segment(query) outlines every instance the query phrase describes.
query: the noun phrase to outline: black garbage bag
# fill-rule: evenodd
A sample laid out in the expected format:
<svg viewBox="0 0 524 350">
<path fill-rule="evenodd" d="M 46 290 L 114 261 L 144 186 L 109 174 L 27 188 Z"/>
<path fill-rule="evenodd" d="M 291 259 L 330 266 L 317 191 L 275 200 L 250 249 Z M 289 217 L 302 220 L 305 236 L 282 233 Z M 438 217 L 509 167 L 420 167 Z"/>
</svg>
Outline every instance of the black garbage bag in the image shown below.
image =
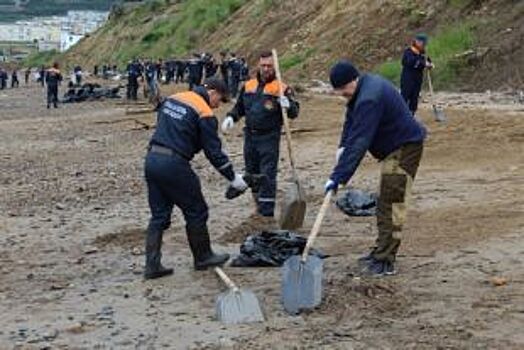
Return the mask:
<svg viewBox="0 0 524 350">
<path fill-rule="evenodd" d="M 275 231 L 265 231 L 248 236 L 242 244 L 240 248 L 240 253 L 232 262 L 232 267 L 280 267 L 291 256 L 301 254 L 306 244 L 307 239 L 290 231 L 280 230 Z M 323 259 L 329 257 L 316 249 L 311 249 L 310 254 L 315 255 Z"/>
<path fill-rule="evenodd" d="M 98 84 L 87 83 L 77 88 L 73 87 L 75 86 L 69 88 L 67 92 L 64 94 L 63 103 L 78 103 L 86 101 L 95 101 L 100 100 L 105 98 L 109 98 L 113 99 L 120 98 L 120 86 L 116 87 L 103 87 Z"/>
<path fill-rule="evenodd" d="M 376 216 L 377 196 L 375 193 L 369 193 L 358 189 L 350 188 L 347 192 L 338 198 L 336 202 L 338 208 L 342 211 L 349 216 Z"/>
</svg>

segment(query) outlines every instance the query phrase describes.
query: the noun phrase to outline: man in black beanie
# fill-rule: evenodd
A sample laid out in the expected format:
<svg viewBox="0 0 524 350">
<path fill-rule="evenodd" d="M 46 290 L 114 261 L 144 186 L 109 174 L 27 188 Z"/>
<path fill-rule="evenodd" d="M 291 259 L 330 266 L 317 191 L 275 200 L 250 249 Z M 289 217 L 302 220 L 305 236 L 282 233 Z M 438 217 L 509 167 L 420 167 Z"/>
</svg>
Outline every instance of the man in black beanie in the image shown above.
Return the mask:
<svg viewBox="0 0 524 350">
<path fill-rule="evenodd" d="M 369 74 L 361 75 L 351 62 L 344 60 L 339 62 L 332 68 L 330 76 L 331 83 L 336 92 L 348 100 L 345 121 L 337 154 L 337 164 L 325 186 L 325 191 L 337 191 L 338 187 L 348 183 L 367 151 L 382 163 L 380 187 L 377 215 L 378 237 L 372 252 L 358 261 L 363 274 L 378 276 L 391 275 L 395 273 L 394 262 L 401 242 L 400 233 L 406 217 L 406 209 L 412 186 L 422 155 L 426 131 L 413 117 L 405 101 L 392 84 L 381 77 Z"/>
</svg>

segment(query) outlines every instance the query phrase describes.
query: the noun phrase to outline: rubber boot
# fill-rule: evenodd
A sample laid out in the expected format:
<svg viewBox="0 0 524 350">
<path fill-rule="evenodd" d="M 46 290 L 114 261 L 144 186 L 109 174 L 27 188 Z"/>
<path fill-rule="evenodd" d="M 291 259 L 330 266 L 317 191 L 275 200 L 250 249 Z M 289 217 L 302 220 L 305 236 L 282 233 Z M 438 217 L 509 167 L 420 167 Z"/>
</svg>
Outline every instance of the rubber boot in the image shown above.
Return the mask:
<svg viewBox="0 0 524 350">
<path fill-rule="evenodd" d="M 166 268 L 162 266 L 161 261 L 162 231 L 158 231 L 148 230 L 146 240 L 146 265 L 144 273 L 144 279 L 153 279 L 162 277 L 173 274 L 174 270 L 170 268 Z"/>
<path fill-rule="evenodd" d="M 187 234 L 189 243 L 194 259 L 194 266 L 195 270 L 205 270 L 210 267 L 221 266 L 229 260 L 229 254 L 215 254 L 211 249 L 208 229 L 205 226 L 201 228 L 187 228 Z"/>
</svg>

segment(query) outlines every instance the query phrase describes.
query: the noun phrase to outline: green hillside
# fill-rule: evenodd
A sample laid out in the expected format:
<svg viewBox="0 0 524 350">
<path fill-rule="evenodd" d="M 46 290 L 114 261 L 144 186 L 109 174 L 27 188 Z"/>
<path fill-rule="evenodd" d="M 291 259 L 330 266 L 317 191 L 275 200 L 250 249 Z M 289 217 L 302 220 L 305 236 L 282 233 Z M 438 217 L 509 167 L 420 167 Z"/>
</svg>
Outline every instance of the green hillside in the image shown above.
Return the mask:
<svg viewBox="0 0 524 350">
<path fill-rule="evenodd" d="M 400 72 L 400 58 L 413 33 L 424 32 L 431 36 L 428 51 L 437 66 L 433 74 L 436 89 L 465 90 L 481 90 L 522 86 L 524 67 L 522 38 L 524 34 L 524 1 L 506 0 L 394 0 L 390 1 L 340 0 L 277 1 L 273 0 L 147 0 L 141 5 L 117 6 L 106 25 L 82 40 L 67 53 L 56 57 L 65 67 L 80 64 L 90 67 L 96 64 L 117 64 L 124 66 L 128 60 L 137 57 L 165 58 L 177 56 L 188 57 L 193 53 L 205 51 L 217 53 L 223 50 L 230 50 L 247 57 L 251 64 L 255 63 L 257 54 L 262 49 L 277 48 L 282 57 L 281 64 L 288 79 L 305 82 L 310 79 L 325 79 L 330 65 L 341 57 L 349 57 L 363 70 L 379 72 L 397 83 Z"/>
</svg>

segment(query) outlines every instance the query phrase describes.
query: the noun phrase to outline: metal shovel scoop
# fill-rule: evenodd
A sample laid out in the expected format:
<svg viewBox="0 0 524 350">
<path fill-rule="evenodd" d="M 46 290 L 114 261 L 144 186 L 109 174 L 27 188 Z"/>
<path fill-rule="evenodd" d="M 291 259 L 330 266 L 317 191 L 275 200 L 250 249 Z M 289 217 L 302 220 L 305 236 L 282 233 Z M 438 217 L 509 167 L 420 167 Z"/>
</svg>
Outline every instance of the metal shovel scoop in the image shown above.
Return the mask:
<svg viewBox="0 0 524 350">
<path fill-rule="evenodd" d="M 322 299 L 322 280 L 323 260 L 316 256 L 309 256 L 309 252 L 319 232 L 322 222 L 330 203 L 333 192 L 329 191 L 325 196 L 324 201 L 316 219 L 302 254 L 293 256 L 286 261 L 282 268 L 282 292 L 284 309 L 289 313 L 294 315 L 298 314 L 301 310 L 314 308 L 320 304 Z"/>
<path fill-rule="evenodd" d="M 292 174 L 293 181 L 286 193 L 281 207 L 280 220 L 280 228 L 286 230 L 294 230 L 302 227 L 306 212 L 306 196 L 303 188 L 300 183 L 296 168 L 296 165 L 292 147 L 291 134 L 287 110 L 282 107 L 282 116 L 286 139 L 286 143 L 288 151 Z M 275 68 L 276 76 L 279 83 L 279 96 L 283 98 L 284 94 L 282 80 L 277 53 L 274 48 L 272 51 Z"/>
<path fill-rule="evenodd" d="M 225 273 L 221 268 L 215 267 L 215 271 L 222 281 L 228 286 L 229 290 L 226 292 L 219 295 L 216 301 L 216 314 L 218 320 L 226 324 L 251 323 L 264 321 L 264 317 L 257 299 L 253 292 L 247 290 L 243 290 L 237 287 L 234 283 Z"/>
</svg>

